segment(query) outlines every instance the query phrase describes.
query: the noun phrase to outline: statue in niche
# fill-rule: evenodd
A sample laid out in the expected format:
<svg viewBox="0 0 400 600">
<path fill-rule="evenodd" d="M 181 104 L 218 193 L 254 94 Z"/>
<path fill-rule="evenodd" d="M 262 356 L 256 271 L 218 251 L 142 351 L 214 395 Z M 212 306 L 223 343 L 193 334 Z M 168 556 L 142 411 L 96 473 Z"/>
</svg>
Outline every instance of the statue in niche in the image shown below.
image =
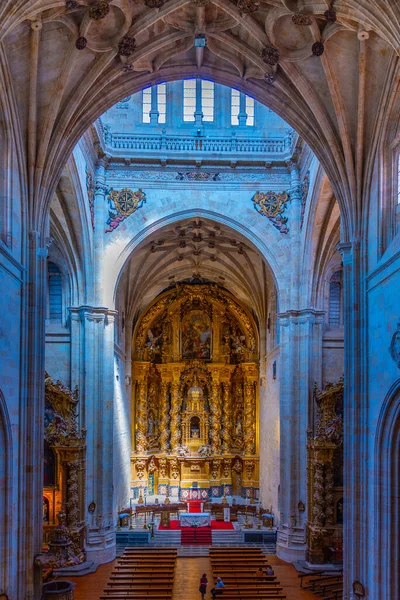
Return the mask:
<svg viewBox="0 0 400 600">
<path fill-rule="evenodd" d="M 152 412 L 149 413 L 148 422 L 148 426 L 147 435 L 149 436 L 153 436 L 155 432 L 155 420 Z"/>
<path fill-rule="evenodd" d="M 200 422 L 198 417 L 194 417 L 191 419 L 190 428 L 190 438 L 193 439 L 199 439 L 200 437 Z"/>
<path fill-rule="evenodd" d="M 236 437 L 240 438 L 242 436 L 243 432 L 242 420 L 241 415 L 238 415 L 236 423 L 235 432 Z"/>
<path fill-rule="evenodd" d="M 49 521 L 49 500 L 45 497 L 43 497 L 43 521 L 44 523 L 48 523 Z"/>
</svg>

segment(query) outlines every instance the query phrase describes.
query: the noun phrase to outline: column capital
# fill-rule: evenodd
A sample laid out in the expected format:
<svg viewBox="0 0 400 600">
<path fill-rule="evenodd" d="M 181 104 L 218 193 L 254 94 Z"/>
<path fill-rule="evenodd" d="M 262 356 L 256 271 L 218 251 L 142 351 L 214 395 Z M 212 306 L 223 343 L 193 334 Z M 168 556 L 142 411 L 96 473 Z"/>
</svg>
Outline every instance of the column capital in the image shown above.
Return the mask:
<svg viewBox="0 0 400 600">
<path fill-rule="evenodd" d="M 156 364 L 156 368 L 159 373 L 161 377 L 162 383 L 167 383 L 172 381 L 172 374 L 171 370 L 170 365 Z"/>
<path fill-rule="evenodd" d="M 150 368 L 151 364 L 152 363 L 143 361 L 141 362 L 137 361 L 134 363 L 133 370 L 133 374 L 132 372 L 133 379 L 140 382 L 144 382 L 147 378 Z"/>
<path fill-rule="evenodd" d="M 242 371 L 245 382 L 254 382 L 258 381 L 259 372 L 259 368 L 257 363 L 242 363 L 241 366 Z"/>
<path fill-rule="evenodd" d="M 359 250 L 360 243 L 357 239 L 352 241 L 339 243 L 336 247 L 338 251 L 342 256 L 343 264 L 346 265 L 351 263 L 353 259 L 354 253 Z"/>
<path fill-rule="evenodd" d="M 114 321 L 115 317 L 118 313 L 117 311 L 103 307 L 96 307 L 87 305 L 83 305 L 78 307 L 69 307 L 70 314 L 73 320 L 78 320 L 79 317 L 82 320 L 95 321 L 100 322 L 105 320 L 106 318 Z"/>
<path fill-rule="evenodd" d="M 306 309 L 290 309 L 282 313 L 277 313 L 277 317 L 281 326 L 287 326 L 291 322 L 305 323 L 306 322 L 313 321 L 318 323 L 322 323 L 325 313 L 325 311 L 318 310 L 313 308 L 308 308 Z"/>
</svg>

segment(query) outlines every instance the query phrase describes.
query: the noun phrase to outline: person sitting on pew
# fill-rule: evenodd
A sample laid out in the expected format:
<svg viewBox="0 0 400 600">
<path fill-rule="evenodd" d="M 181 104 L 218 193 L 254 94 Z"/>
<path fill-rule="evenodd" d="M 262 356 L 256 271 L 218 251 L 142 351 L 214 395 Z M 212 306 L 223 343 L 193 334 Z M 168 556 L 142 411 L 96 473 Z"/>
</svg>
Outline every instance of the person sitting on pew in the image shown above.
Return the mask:
<svg viewBox="0 0 400 600">
<path fill-rule="evenodd" d="M 266 570 L 266 575 L 268 576 L 272 576 L 274 575 L 274 571 L 271 565 L 267 565 Z"/>
<path fill-rule="evenodd" d="M 212 589 L 211 592 L 214 600 L 216 596 L 223 593 L 223 589 L 225 586 L 221 578 L 219 577 L 217 577 L 215 588 Z"/>
<path fill-rule="evenodd" d="M 266 573 L 261 566 L 260 566 L 256 572 L 256 577 L 259 579 L 263 579 L 265 577 Z"/>
</svg>

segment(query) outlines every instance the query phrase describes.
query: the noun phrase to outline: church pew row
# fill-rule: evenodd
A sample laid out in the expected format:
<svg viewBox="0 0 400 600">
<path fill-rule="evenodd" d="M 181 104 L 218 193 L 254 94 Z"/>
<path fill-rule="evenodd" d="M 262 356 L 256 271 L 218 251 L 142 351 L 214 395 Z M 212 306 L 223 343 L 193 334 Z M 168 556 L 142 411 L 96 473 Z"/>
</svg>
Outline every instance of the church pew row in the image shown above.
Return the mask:
<svg viewBox="0 0 400 600">
<path fill-rule="evenodd" d="M 240 581 L 233 583 L 232 582 L 228 583 L 224 582 L 225 586 L 224 591 L 237 590 L 247 589 L 252 590 L 259 590 L 273 593 L 278 591 L 282 592 L 282 588 L 279 584 L 279 582 L 272 584 L 274 585 L 263 583 L 259 583 L 255 582 L 247 583 Z"/>
<path fill-rule="evenodd" d="M 265 599 L 269 598 L 278 599 L 285 599 L 286 597 L 279 582 L 275 576 L 269 576 L 265 575 L 261 578 L 257 576 L 257 568 L 266 566 L 268 562 L 261 549 L 255 549 L 241 548 L 237 549 L 217 548 L 210 549 L 210 559 L 214 577 L 220 576 L 224 582 L 225 586 L 222 597 L 226 600 L 238 600 Z"/>
<path fill-rule="evenodd" d="M 242 584 L 248 586 L 256 586 L 275 587 L 281 584 L 276 580 L 266 581 L 257 579 L 253 577 L 230 577 L 224 574 L 219 575 L 225 584 L 226 585 L 235 585 Z"/>
<path fill-rule="evenodd" d="M 164 557 L 177 556 L 177 549 L 161 549 L 149 550 L 144 548 L 139 550 L 132 548 L 126 548 L 124 552 L 124 556 L 146 556 L 154 555 L 158 557 Z"/>
<path fill-rule="evenodd" d="M 303 588 L 312 591 L 319 588 L 325 584 L 328 584 L 336 582 L 341 581 L 343 580 L 343 576 L 339 574 L 338 575 L 321 577 L 320 578 L 311 580 L 304 585 Z"/>
<path fill-rule="evenodd" d="M 124 581 L 145 582 L 149 582 L 149 575 L 140 573 L 131 574 L 127 574 L 123 573 L 124 574 L 110 574 L 110 581 Z M 169 575 L 158 575 L 154 573 L 151 573 L 151 578 L 153 582 L 159 583 L 163 582 L 168 583 L 174 579 L 173 572 Z"/>
<path fill-rule="evenodd" d="M 123 572 L 141 572 L 150 574 L 154 572 L 158 573 L 163 574 L 163 573 L 168 574 L 174 571 L 174 567 L 161 567 L 157 568 L 156 566 L 145 566 L 117 564 L 113 567 L 118 571 Z"/>
<path fill-rule="evenodd" d="M 318 581 L 322 578 L 328 577 L 343 576 L 343 572 L 340 568 L 340 570 L 330 571 L 328 572 L 325 570 L 314 571 L 310 573 L 301 573 L 297 576 L 300 580 L 300 587 L 304 587 L 308 584 L 313 581 Z M 310 578 L 308 581 L 305 579 Z M 306 581 L 304 584 L 304 579 Z"/>
<path fill-rule="evenodd" d="M 230 590 L 224 589 L 224 593 L 220 596 L 225 600 L 241 600 L 245 598 L 246 600 L 250 600 L 253 598 L 278 598 L 282 600 L 286 598 L 286 595 L 281 591 L 271 591 L 248 589 L 244 588 L 242 589 L 234 590 Z"/>
<path fill-rule="evenodd" d="M 130 584 L 122 583 L 124 584 L 112 583 L 108 583 L 108 587 L 104 589 L 104 593 L 125 592 L 136 592 L 141 593 L 149 591 L 153 592 L 168 592 L 172 591 L 172 584 L 155 585 L 151 585 L 151 588 L 149 588 L 149 584 L 137 586 Z"/>
<path fill-rule="evenodd" d="M 162 593 L 149 591 L 145 592 L 137 592 L 133 591 L 131 592 L 115 592 L 108 594 L 104 596 L 100 596 L 100 600 L 127 600 L 130 598 L 135 598 L 135 600 L 147 600 L 149 597 L 153 600 L 171 600 L 172 596 L 172 592 L 164 592 Z"/>
</svg>

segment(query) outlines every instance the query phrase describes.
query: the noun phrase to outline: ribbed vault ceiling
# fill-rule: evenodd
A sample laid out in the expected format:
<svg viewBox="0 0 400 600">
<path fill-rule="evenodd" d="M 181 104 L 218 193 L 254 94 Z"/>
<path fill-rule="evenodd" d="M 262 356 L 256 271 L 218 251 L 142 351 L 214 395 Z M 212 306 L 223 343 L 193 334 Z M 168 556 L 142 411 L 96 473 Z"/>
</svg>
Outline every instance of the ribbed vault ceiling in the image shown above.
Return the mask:
<svg viewBox="0 0 400 600">
<path fill-rule="evenodd" d="M 190 218 L 160 230 L 157 234 L 149 237 L 142 246 L 135 250 L 121 278 L 120 292 L 126 295 L 126 309 L 128 317 L 134 318 L 162 291 L 175 283 L 187 280 L 202 280 L 215 282 L 223 286 L 249 307 L 260 321 L 265 320 L 268 287 L 274 286 L 269 267 L 257 249 L 241 234 L 229 227 L 203 218 Z"/>
</svg>

